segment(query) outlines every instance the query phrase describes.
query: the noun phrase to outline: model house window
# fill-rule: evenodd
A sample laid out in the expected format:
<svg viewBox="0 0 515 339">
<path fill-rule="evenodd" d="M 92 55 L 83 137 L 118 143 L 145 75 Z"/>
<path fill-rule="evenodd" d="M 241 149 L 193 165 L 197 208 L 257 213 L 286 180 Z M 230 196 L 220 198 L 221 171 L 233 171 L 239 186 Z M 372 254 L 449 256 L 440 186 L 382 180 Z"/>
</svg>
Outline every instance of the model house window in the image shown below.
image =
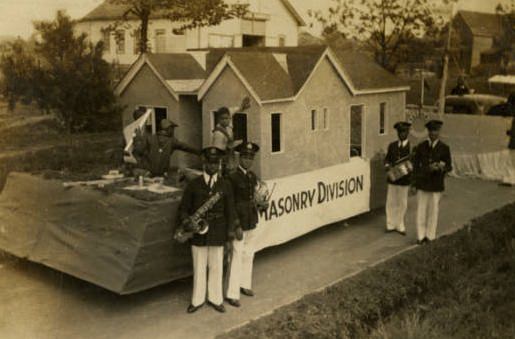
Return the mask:
<svg viewBox="0 0 515 339">
<path fill-rule="evenodd" d="M 271 116 L 271 133 L 272 153 L 282 152 L 281 137 L 281 114 L 279 113 L 272 113 Z"/>
<path fill-rule="evenodd" d="M 232 118 L 234 140 L 242 140 L 243 142 L 247 142 L 247 115 L 244 113 L 235 113 Z"/>
<path fill-rule="evenodd" d="M 311 130 L 314 131 L 316 130 L 317 126 L 317 112 L 316 110 L 312 110 L 311 113 Z"/>
<path fill-rule="evenodd" d="M 382 135 L 386 134 L 386 103 L 380 103 L 379 116 L 379 134 Z"/>
<path fill-rule="evenodd" d="M 364 106 L 362 105 L 353 105 L 350 109 L 350 157 L 362 156 L 362 139 L 363 141 L 362 134 L 363 118 Z"/>
<path fill-rule="evenodd" d="M 323 128 L 324 130 L 328 130 L 329 128 L 329 112 L 327 108 L 324 108 L 323 111 Z"/>
<path fill-rule="evenodd" d="M 116 53 L 119 54 L 125 54 L 125 41 L 126 43 L 125 35 L 125 31 L 123 30 L 120 30 L 116 31 Z"/>
<path fill-rule="evenodd" d="M 284 35 L 279 35 L 278 41 L 278 45 L 279 47 L 283 47 L 286 46 L 286 36 Z"/>
<path fill-rule="evenodd" d="M 147 125 L 147 129 L 152 131 L 153 130 L 157 131 L 161 130 L 161 121 L 165 119 L 168 119 L 168 114 L 167 107 L 142 106 L 138 106 L 138 108 L 153 109 L 154 111 L 154 117 L 147 120 L 146 125 Z"/>
<path fill-rule="evenodd" d="M 102 30 L 102 40 L 105 48 L 105 52 L 110 53 L 111 47 L 111 32 L 109 29 L 106 29 Z"/>
<path fill-rule="evenodd" d="M 166 51 L 166 33 L 165 29 L 156 29 L 155 32 L 155 52 L 158 53 L 165 53 Z"/>
</svg>

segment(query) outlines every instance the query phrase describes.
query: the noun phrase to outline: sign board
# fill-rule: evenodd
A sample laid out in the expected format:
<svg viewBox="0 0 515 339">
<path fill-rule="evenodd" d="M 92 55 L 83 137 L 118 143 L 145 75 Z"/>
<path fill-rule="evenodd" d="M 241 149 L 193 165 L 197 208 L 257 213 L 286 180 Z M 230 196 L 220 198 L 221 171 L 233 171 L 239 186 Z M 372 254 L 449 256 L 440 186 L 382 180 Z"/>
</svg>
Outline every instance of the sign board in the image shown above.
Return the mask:
<svg viewBox="0 0 515 339">
<path fill-rule="evenodd" d="M 257 251 L 270 246 L 281 244 L 310 232 L 323 226 L 366 212 L 370 210 L 370 162 L 356 157 L 346 163 L 278 179 L 272 179 L 266 182 L 270 188 L 275 186 L 268 210 L 261 213 L 259 222 L 253 236 L 253 247 Z"/>
</svg>

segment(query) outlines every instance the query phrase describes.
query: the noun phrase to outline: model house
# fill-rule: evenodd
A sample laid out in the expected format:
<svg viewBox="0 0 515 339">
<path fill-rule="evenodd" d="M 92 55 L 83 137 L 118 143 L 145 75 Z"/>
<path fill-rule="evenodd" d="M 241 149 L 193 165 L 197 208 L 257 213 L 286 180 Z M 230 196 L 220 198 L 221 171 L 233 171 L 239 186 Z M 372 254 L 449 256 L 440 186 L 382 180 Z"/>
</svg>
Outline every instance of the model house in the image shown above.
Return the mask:
<svg viewBox="0 0 515 339">
<path fill-rule="evenodd" d="M 223 22 L 219 25 L 183 31 L 179 31 L 180 23 L 175 23 L 169 20 L 162 13 L 157 12 L 152 15 L 149 25 L 149 43 L 150 51 L 157 54 L 164 53 L 182 53 L 189 49 L 232 47 L 263 46 L 297 46 L 299 28 L 306 24 L 289 0 L 226 0 L 227 4 L 238 3 L 249 4 L 248 13 L 244 18 L 232 19 Z M 104 41 L 106 48 L 105 60 L 115 61 L 121 64 L 131 64 L 138 58 L 138 31 L 139 23 L 134 16 L 112 31 L 106 29 L 119 20 L 128 8 L 123 6 L 111 4 L 105 1 L 81 19 L 77 26 L 77 31 L 87 33 L 93 42 Z"/>
</svg>

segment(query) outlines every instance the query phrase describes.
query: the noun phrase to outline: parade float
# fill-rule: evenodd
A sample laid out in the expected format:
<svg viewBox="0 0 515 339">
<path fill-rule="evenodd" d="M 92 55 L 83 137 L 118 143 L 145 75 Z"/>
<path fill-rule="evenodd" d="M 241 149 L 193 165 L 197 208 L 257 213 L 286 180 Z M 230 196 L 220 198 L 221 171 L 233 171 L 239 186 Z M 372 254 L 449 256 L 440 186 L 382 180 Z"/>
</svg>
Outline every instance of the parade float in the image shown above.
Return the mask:
<svg viewBox="0 0 515 339">
<path fill-rule="evenodd" d="M 373 62 L 351 51 L 334 51 L 324 45 L 313 48 L 285 48 L 234 50 L 217 50 L 204 54 L 206 75 L 201 85 L 197 79 L 166 79 L 165 69 L 178 60 L 176 55 L 143 55 L 132 67 L 116 89 L 121 101 L 131 108 L 144 106 L 151 111 L 150 130 L 155 132 L 158 119 L 164 117 L 159 100 L 177 100 L 177 110 L 165 112 L 165 117 L 179 123 L 176 136 L 181 140 L 197 146 L 208 146 L 214 121 L 212 112 L 221 106 L 237 106 L 245 96 L 251 99 L 250 109 L 234 114 L 235 137 L 260 143 L 261 150 L 256 159 L 254 169 L 273 193 L 269 197 L 269 208 L 260 215 L 254 246 L 258 250 L 284 243 L 324 226 L 367 212 L 384 204 L 386 183 L 382 160 L 387 145 L 395 136 L 393 122 L 404 119 L 405 92 L 408 88 Z M 168 181 L 121 176 L 114 165 L 96 178 L 73 180 L 12 171 L 7 175 L 0 197 L 0 248 L 7 252 L 87 281 L 119 294 L 133 293 L 191 275 L 191 256 L 189 246 L 174 240 L 174 224 L 177 208 L 186 182 L 198 174 L 198 159 L 174 154 L 172 164 L 179 168 Z"/>
</svg>

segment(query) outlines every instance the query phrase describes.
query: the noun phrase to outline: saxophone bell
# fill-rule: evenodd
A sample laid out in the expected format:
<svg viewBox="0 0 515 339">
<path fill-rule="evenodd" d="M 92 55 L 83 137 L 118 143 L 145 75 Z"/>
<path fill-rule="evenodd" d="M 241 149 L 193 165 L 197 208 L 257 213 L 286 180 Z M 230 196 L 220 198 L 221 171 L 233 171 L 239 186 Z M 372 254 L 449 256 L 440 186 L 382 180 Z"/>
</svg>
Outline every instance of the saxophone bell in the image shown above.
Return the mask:
<svg viewBox="0 0 515 339">
<path fill-rule="evenodd" d="M 198 220 L 197 225 L 198 223 L 198 228 L 196 233 L 200 234 L 202 235 L 207 233 L 209 229 L 209 225 L 207 221 L 204 219 L 202 218 Z"/>
</svg>

